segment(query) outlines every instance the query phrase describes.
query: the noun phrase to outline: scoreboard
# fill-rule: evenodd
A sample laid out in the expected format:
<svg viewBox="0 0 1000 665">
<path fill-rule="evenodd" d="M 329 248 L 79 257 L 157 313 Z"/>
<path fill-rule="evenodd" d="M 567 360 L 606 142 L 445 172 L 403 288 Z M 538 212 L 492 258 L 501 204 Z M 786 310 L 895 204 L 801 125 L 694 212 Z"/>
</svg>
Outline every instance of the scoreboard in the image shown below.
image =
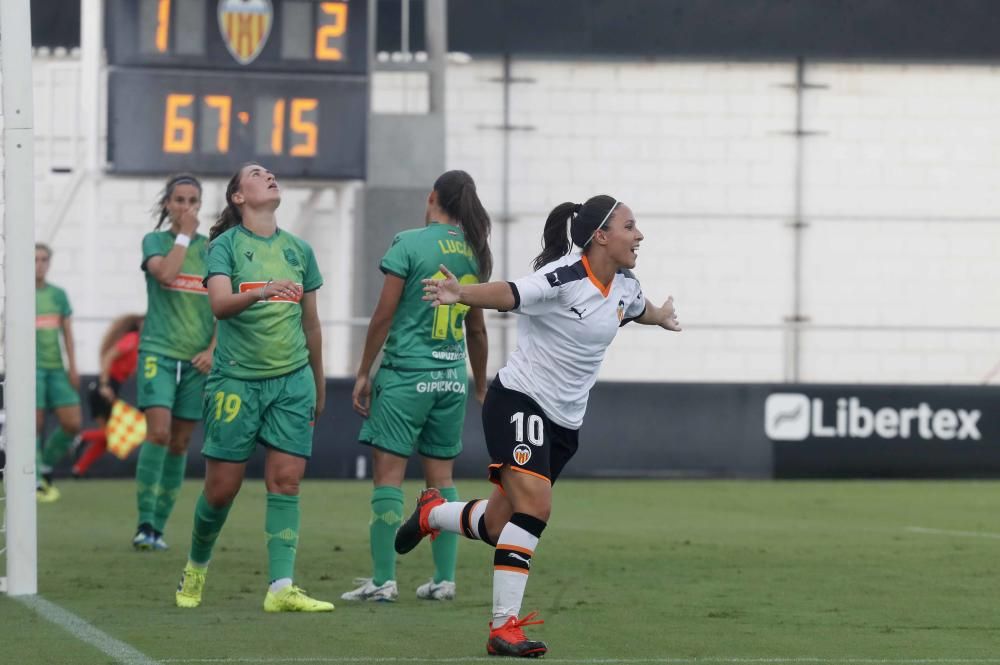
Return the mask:
<svg viewBox="0 0 1000 665">
<path fill-rule="evenodd" d="M 109 67 L 108 161 L 112 174 L 160 174 L 184 170 L 202 174 L 230 175 L 246 161 L 258 161 L 281 177 L 342 179 L 364 177 L 367 139 L 368 85 L 367 0 L 109 0 L 107 4 L 107 48 Z"/>
</svg>

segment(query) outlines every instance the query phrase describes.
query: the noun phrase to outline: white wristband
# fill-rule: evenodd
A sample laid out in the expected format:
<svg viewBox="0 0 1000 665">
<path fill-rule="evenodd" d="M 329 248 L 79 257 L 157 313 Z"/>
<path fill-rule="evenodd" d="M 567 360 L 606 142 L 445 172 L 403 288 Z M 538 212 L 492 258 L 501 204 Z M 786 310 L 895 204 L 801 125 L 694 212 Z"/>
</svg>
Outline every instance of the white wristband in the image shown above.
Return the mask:
<svg viewBox="0 0 1000 665">
<path fill-rule="evenodd" d="M 184 234 L 178 234 L 175 239 L 175 245 L 179 245 L 185 247 L 189 247 L 191 240 L 191 236 Z"/>
</svg>

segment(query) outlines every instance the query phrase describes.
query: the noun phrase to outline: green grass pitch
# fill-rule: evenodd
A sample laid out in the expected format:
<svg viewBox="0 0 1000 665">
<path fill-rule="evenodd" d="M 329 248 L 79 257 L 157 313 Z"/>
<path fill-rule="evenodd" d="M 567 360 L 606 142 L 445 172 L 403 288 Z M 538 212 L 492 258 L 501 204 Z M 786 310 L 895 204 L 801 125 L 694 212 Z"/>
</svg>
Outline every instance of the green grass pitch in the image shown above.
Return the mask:
<svg viewBox="0 0 1000 665">
<path fill-rule="evenodd" d="M 564 663 L 694 662 L 699 663 L 1000 662 L 1000 573 L 1000 484 L 985 482 L 860 482 L 562 481 L 557 486 L 552 520 L 538 547 L 523 609 L 539 611 L 546 624 L 529 628 L 529 635 L 549 643 L 549 660 Z M 261 608 L 267 580 L 263 527 L 264 493 L 261 481 L 247 481 L 217 546 L 201 609 L 184 611 L 173 606 L 173 593 L 186 557 L 193 506 L 200 484 L 187 482 L 166 536 L 173 548 L 164 554 L 131 551 L 134 505 L 133 484 L 123 481 L 62 481 L 63 500 L 39 507 L 39 594 L 161 663 L 251 662 L 255 663 L 484 662 L 491 597 L 491 549 L 467 540 L 460 544 L 457 601 L 449 603 L 418 601 L 413 590 L 431 574 L 430 547 L 426 543 L 399 561 L 400 602 L 393 604 L 353 604 L 338 599 L 356 577 L 370 574 L 367 535 L 370 483 L 306 481 L 303 487 L 303 516 L 296 581 L 316 597 L 336 602 L 336 612 L 323 615 L 266 615 Z M 0 663 L 96 665 L 117 662 L 12 599 L 0 595 Z M 458 486 L 463 497 L 483 496 L 491 487 L 484 481 L 463 481 Z M 407 512 L 418 486 L 407 484 Z"/>
</svg>

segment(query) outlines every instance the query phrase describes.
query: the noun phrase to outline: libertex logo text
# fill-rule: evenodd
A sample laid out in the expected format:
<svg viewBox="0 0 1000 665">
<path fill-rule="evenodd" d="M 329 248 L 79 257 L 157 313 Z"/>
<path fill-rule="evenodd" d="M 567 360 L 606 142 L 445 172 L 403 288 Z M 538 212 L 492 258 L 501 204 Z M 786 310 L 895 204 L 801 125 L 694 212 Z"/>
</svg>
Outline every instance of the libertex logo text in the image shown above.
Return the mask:
<svg viewBox="0 0 1000 665">
<path fill-rule="evenodd" d="M 924 401 L 912 407 L 898 408 L 887 406 L 877 408 L 865 406 L 858 397 L 842 397 L 834 399 L 825 399 L 798 393 L 772 393 L 765 400 L 765 434 L 773 441 L 800 441 L 808 438 L 907 439 L 944 440 L 981 440 L 982 436 L 979 427 L 981 411 L 977 409 L 934 408 Z"/>
</svg>

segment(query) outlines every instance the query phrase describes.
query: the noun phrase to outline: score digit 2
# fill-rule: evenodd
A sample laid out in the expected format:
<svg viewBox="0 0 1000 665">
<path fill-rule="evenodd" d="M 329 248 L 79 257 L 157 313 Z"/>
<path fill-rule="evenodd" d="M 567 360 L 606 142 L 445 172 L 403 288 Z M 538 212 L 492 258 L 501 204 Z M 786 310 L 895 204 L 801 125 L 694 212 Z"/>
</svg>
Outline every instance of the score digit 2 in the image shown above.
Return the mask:
<svg viewBox="0 0 1000 665">
<path fill-rule="evenodd" d="M 187 154 L 194 152 L 221 154 L 229 153 L 232 131 L 246 131 L 252 139 L 255 154 L 276 156 L 286 154 L 295 157 L 316 157 L 319 139 L 319 99 L 296 97 L 291 98 L 267 97 L 256 99 L 251 110 L 236 112 L 236 125 L 233 121 L 233 101 L 231 95 L 209 94 L 201 96 L 185 93 L 170 92 L 165 96 L 162 146 L 164 153 Z"/>
</svg>

